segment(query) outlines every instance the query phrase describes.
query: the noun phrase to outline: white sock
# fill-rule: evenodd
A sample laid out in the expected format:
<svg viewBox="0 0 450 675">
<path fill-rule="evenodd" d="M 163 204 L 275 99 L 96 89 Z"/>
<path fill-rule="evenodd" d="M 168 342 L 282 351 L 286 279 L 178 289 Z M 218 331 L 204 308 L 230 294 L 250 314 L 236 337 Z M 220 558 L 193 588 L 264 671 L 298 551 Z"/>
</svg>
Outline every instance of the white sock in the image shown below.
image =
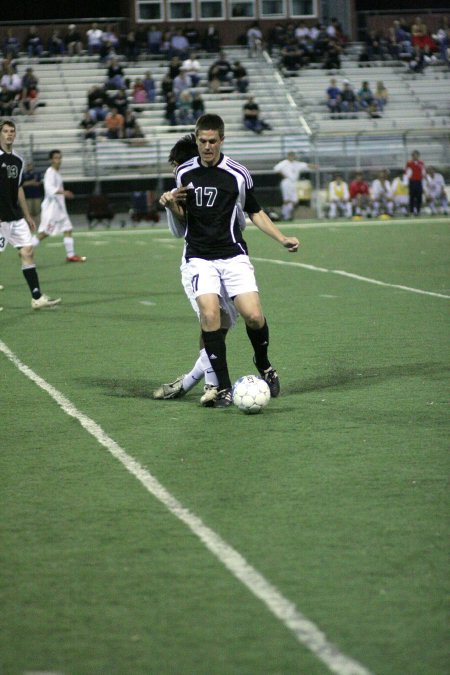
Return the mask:
<svg viewBox="0 0 450 675">
<path fill-rule="evenodd" d="M 216 375 L 212 367 L 209 359 L 205 349 L 204 348 L 200 350 L 199 360 L 201 361 L 205 379 L 205 384 L 214 386 L 218 386 L 218 380 Z"/>
<path fill-rule="evenodd" d="M 40 243 L 40 239 L 35 235 L 33 235 L 32 238 L 32 244 L 33 248 L 36 248 Z"/>
<path fill-rule="evenodd" d="M 191 389 L 202 379 L 204 374 L 203 365 L 200 357 L 199 357 L 190 372 L 185 375 L 183 379 L 183 389 L 188 392 Z"/>
<path fill-rule="evenodd" d="M 67 256 L 67 257 L 71 257 L 74 256 L 74 241 L 73 237 L 66 237 L 68 236 L 64 237 L 64 245 L 66 250 Z"/>
</svg>

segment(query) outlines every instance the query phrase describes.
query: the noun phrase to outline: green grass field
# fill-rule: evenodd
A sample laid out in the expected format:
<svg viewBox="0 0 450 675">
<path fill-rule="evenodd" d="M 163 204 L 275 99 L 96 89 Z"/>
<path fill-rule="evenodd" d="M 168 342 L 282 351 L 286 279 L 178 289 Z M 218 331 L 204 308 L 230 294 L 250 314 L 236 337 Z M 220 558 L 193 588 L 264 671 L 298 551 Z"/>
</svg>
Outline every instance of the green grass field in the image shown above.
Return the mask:
<svg viewBox="0 0 450 675">
<path fill-rule="evenodd" d="M 261 415 L 245 416 L 236 409 L 216 410 L 199 407 L 200 387 L 178 401 L 152 401 L 152 389 L 189 369 L 197 354 L 198 324 L 181 288 L 178 270 L 182 246 L 163 229 L 79 232 L 76 251 L 89 257 L 86 265 L 66 265 L 61 242 L 43 243 L 36 254 L 43 291 L 64 298 L 60 308 L 33 313 L 16 254 L 9 248 L 0 259 L 0 305 L 0 448 L 1 523 L 0 674 L 13 675 L 35 672 L 77 675 L 311 675 L 373 672 L 382 675 L 443 675 L 448 672 L 447 628 L 448 606 L 448 349 L 450 284 L 448 219 L 281 227 L 302 240 L 302 251 L 293 256 L 251 227 L 246 233 L 271 331 L 271 358 L 281 377 L 282 393 Z M 271 584 L 276 605 L 277 593 L 297 608 L 337 649 L 329 662 L 310 646 L 311 629 L 303 639 L 224 564 L 226 553 L 214 556 L 201 540 L 107 450 L 112 441 L 161 483 L 167 491 Z M 242 321 L 227 339 L 232 380 L 253 371 L 252 354 Z M 76 409 L 73 417 L 43 387 L 49 384 Z M 356 661 L 355 667 L 343 665 L 338 656 Z M 37 385 L 25 366 L 42 378 Z M 108 436 L 104 444 L 98 441 L 101 429 Z M 86 429 L 76 417 L 87 416 Z"/>
</svg>

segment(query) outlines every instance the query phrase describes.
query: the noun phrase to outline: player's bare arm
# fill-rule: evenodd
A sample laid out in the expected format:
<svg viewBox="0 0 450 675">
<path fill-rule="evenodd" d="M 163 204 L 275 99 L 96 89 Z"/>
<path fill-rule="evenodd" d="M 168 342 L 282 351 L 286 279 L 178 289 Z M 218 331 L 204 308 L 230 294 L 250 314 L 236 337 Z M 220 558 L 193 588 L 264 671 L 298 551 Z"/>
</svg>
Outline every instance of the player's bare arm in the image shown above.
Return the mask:
<svg viewBox="0 0 450 675">
<path fill-rule="evenodd" d="M 23 213 L 25 219 L 31 231 L 36 231 L 36 225 L 29 211 L 23 187 L 19 187 L 18 192 L 18 199 L 19 205 Z"/>
<path fill-rule="evenodd" d="M 287 237 L 282 233 L 265 212 L 262 210 L 254 214 L 248 214 L 253 223 L 263 232 L 288 249 L 289 252 L 296 252 L 299 247 L 299 240 L 295 237 Z"/>
</svg>

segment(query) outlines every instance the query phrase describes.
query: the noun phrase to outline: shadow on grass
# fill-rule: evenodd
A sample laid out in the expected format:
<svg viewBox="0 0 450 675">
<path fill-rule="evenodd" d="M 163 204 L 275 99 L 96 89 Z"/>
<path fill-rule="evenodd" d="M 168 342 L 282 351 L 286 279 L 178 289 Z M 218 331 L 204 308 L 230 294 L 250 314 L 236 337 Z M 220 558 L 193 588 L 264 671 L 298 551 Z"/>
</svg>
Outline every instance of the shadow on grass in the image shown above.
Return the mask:
<svg viewBox="0 0 450 675">
<path fill-rule="evenodd" d="M 333 389 L 346 389 L 362 387 L 366 387 L 372 384 L 377 384 L 392 379 L 407 377 L 430 377 L 443 376 L 450 371 L 448 364 L 441 362 L 427 362 L 411 364 L 394 364 L 386 366 L 353 369 L 336 368 L 334 372 L 325 373 L 311 378 L 290 383 L 284 387 L 283 394 L 298 394 Z"/>
</svg>

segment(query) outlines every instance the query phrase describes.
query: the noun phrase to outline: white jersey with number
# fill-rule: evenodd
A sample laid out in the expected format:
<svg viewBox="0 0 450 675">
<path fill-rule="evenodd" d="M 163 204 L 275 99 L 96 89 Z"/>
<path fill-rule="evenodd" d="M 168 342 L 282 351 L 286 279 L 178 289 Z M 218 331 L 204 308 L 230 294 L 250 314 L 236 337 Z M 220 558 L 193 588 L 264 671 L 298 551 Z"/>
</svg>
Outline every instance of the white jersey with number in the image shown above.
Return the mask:
<svg viewBox="0 0 450 675">
<path fill-rule="evenodd" d="M 45 232 L 50 235 L 54 235 L 72 229 L 72 225 L 67 211 L 65 199 L 63 192 L 64 190 L 64 184 L 60 173 L 51 167 L 46 170 L 44 177 L 44 199 L 41 205 L 41 222 L 39 228 L 39 232 Z"/>
</svg>

